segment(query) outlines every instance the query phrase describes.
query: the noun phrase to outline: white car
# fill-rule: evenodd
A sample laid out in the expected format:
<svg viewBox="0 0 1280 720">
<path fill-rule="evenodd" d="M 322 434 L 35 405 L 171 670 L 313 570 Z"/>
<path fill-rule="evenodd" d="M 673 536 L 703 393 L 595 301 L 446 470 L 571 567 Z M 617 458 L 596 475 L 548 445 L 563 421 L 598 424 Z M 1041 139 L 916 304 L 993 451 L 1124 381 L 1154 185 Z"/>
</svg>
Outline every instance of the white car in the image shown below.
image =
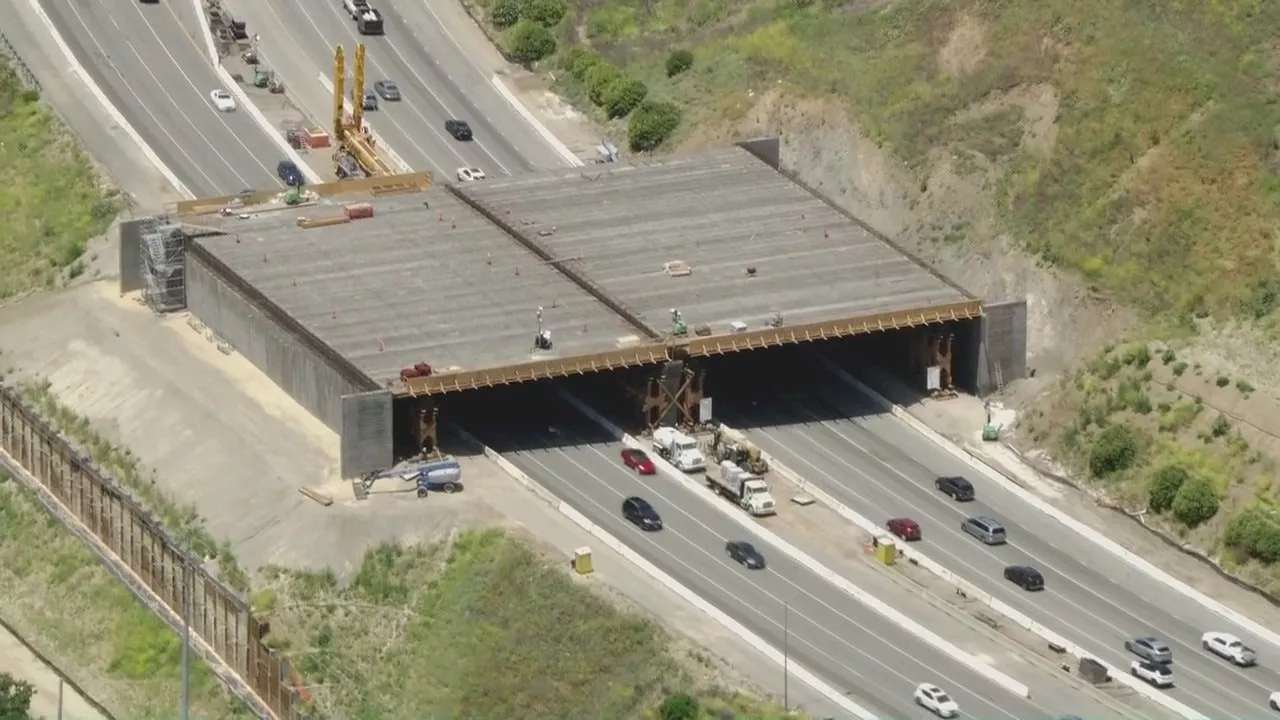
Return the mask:
<svg viewBox="0 0 1280 720">
<path fill-rule="evenodd" d="M 1168 666 L 1147 661 L 1136 660 L 1131 663 L 1130 670 L 1132 675 L 1145 681 L 1157 687 L 1171 687 L 1174 683 L 1172 670 Z"/>
<path fill-rule="evenodd" d="M 478 168 L 459 168 L 457 171 L 457 179 L 461 182 L 466 182 L 483 180 L 487 177 L 484 171 Z"/>
<path fill-rule="evenodd" d="M 236 110 L 236 104 L 234 99 L 227 91 L 220 89 L 216 89 L 211 91 L 209 96 L 216 109 L 222 112 L 231 112 Z"/>
<path fill-rule="evenodd" d="M 1228 633 L 1214 632 L 1207 632 L 1202 635 L 1202 648 L 1214 653 L 1238 666 L 1245 667 L 1256 665 L 1256 654 L 1254 650 L 1246 646 L 1241 639 Z"/>
<path fill-rule="evenodd" d="M 929 683 L 920 683 L 912 696 L 916 704 L 929 710 L 942 718 L 954 718 L 960 713 L 957 703 L 942 689 Z"/>
<path fill-rule="evenodd" d="M 1274 692 L 1270 694 L 1268 705 L 1273 710 L 1280 711 L 1280 692 Z"/>
</svg>

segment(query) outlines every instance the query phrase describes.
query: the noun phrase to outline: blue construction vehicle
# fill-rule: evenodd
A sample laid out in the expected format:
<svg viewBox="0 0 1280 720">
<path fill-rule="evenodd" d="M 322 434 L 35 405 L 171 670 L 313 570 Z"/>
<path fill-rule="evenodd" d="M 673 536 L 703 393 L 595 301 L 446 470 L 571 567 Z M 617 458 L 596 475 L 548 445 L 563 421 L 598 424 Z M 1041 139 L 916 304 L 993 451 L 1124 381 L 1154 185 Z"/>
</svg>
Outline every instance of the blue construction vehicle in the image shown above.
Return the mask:
<svg viewBox="0 0 1280 720">
<path fill-rule="evenodd" d="M 440 492 L 451 494 L 463 490 L 461 467 L 457 460 L 450 456 L 430 458 L 421 458 L 405 461 L 390 468 L 368 473 L 353 484 L 357 500 L 366 499 L 373 484 L 383 480 L 397 480 L 406 484 L 413 483 L 418 497 L 424 497 L 430 492 Z"/>
</svg>

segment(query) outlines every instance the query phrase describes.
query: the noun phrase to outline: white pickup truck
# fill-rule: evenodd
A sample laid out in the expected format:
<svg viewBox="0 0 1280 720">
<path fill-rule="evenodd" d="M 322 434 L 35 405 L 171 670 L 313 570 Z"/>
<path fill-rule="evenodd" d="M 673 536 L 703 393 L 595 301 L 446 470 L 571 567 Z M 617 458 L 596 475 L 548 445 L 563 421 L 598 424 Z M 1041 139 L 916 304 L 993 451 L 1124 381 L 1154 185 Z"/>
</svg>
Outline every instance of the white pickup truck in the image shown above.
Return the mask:
<svg viewBox="0 0 1280 720">
<path fill-rule="evenodd" d="M 699 448 L 697 440 L 674 427 L 663 426 L 654 431 L 652 447 L 661 457 L 667 460 L 682 472 L 691 473 L 705 469 L 705 460 Z"/>
<path fill-rule="evenodd" d="M 1238 666 L 1245 667 L 1256 665 L 1256 654 L 1254 650 L 1244 645 L 1241 639 L 1228 633 L 1214 632 L 1207 632 L 1202 635 L 1202 645 L 1204 649 L 1214 653 Z"/>
<path fill-rule="evenodd" d="M 758 517 L 777 514 L 776 504 L 770 492 L 768 485 L 763 479 L 744 470 L 731 461 L 725 460 L 707 469 L 707 485 L 719 494 L 731 500 L 752 515 Z"/>
</svg>

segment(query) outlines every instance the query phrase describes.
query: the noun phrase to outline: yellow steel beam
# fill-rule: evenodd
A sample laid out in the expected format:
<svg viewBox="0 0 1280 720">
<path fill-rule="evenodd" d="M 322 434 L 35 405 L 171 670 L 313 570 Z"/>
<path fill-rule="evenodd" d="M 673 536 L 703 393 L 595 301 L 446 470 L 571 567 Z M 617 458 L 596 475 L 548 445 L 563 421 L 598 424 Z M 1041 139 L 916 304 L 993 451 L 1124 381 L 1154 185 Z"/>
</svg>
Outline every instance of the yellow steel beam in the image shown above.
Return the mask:
<svg viewBox="0 0 1280 720">
<path fill-rule="evenodd" d="M 353 80 L 351 93 L 352 113 L 354 130 L 358 133 L 363 129 L 363 104 L 365 80 L 365 57 L 366 47 L 362 42 L 356 45 Z"/>
<path fill-rule="evenodd" d="M 397 395 L 427 395 L 463 391 L 557 377 L 608 371 L 667 361 L 667 348 L 662 345 L 649 345 L 588 355 L 531 362 L 495 368 L 454 372 L 438 373 L 426 378 L 412 378 L 395 390 Z"/>
<path fill-rule="evenodd" d="M 344 51 L 342 45 L 337 45 L 335 49 L 333 87 L 334 85 L 333 110 L 334 132 L 333 142 L 340 145 L 344 138 L 344 109 L 343 104 L 345 80 L 345 60 Z"/>
<path fill-rule="evenodd" d="M 306 191 L 324 198 L 335 198 L 351 196 L 374 196 L 398 193 L 423 192 L 432 186 L 434 180 L 430 172 L 422 172 L 345 180 L 307 186 Z M 227 207 L 234 201 L 238 201 L 247 209 L 279 201 L 282 191 L 277 189 L 244 195 L 231 195 L 180 201 L 172 205 L 171 214 L 181 217 L 205 215 L 216 213 Z"/>
<path fill-rule="evenodd" d="M 912 309 L 832 321 L 826 321 L 705 337 L 698 337 L 673 343 L 673 347 L 682 347 L 690 357 L 704 357 L 791 344 L 827 340 L 875 332 L 976 318 L 982 315 L 981 300 L 972 299 L 935 307 Z"/>
</svg>

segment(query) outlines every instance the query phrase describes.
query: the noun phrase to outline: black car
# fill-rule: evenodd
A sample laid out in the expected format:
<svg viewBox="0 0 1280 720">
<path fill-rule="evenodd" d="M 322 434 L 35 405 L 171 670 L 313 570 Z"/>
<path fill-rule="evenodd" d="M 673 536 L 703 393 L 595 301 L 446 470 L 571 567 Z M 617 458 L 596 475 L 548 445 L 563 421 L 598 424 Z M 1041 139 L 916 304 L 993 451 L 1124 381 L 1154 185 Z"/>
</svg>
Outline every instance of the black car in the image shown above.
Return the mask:
<svg viewBox="0 0 1280 720">
<path fill-rule="evenodd" d="M 622 504 L 622 513 L 624 518 L 646 531 L 662 530 L 663 524 L 658 512 L 644 499 L 637 497 L 627 497 Z"/>
<path fill-rule="evenodd" d="M 397 101 L 401 100 L 401 94 L 395 82 L 388 80 L 381 80 L 374 83 L 374 90 L 383 100 L 392 101 Z"/>
<path fill-rule="evenodd" d="M 446 131 L 456 139 L 460 141 L 469 141 L 473 139 L 473 134 L 469 125 L 466 121 L 454 119 L 448 119 L 445 124 Z"/>
<path fill-rule="evenodd" d="M 945 476 L 936 478 L 935 486 L 941 492 L 957 501 L 971 501 L 975 499 L 975 493 L 974 488 L 970 482 L 963 477 L 957 476 Z"/>
<path fill-rule="evenodd" d="M 751 543 L 743 541 L 730 541 L 726 543 L 726 550 L 730 558 L 750 569 L 763 569 L 765 566 L 765 561 L 763 557 L 754 547 Z"/>
<path fill-rule="evenodd" d="M 286 185 L 295 186 L 301 186 L 305 184 L 305 179 L 300 169 L 296 163 L 290 160 L 281 160 L 277 167 L 277 173 L 280 178 Z"/>
<path fill-rule="evenodd" d="M 1015 565 L 1006 567 L 1003 574 L 1005 579 L 1021 587 L 1027 591 L 1039 591 L 1044 589 L 1044 579 L 1041 573 L 1035 568 L 1028 566 Z"/>
<path fill-rule="evenodd" d="M 364 110 L 369 111 L 377 111 L 379 104 L 377 94 L 370 90 L 365 90 L 363 95 L 362 104 Z"/>
</svg>

